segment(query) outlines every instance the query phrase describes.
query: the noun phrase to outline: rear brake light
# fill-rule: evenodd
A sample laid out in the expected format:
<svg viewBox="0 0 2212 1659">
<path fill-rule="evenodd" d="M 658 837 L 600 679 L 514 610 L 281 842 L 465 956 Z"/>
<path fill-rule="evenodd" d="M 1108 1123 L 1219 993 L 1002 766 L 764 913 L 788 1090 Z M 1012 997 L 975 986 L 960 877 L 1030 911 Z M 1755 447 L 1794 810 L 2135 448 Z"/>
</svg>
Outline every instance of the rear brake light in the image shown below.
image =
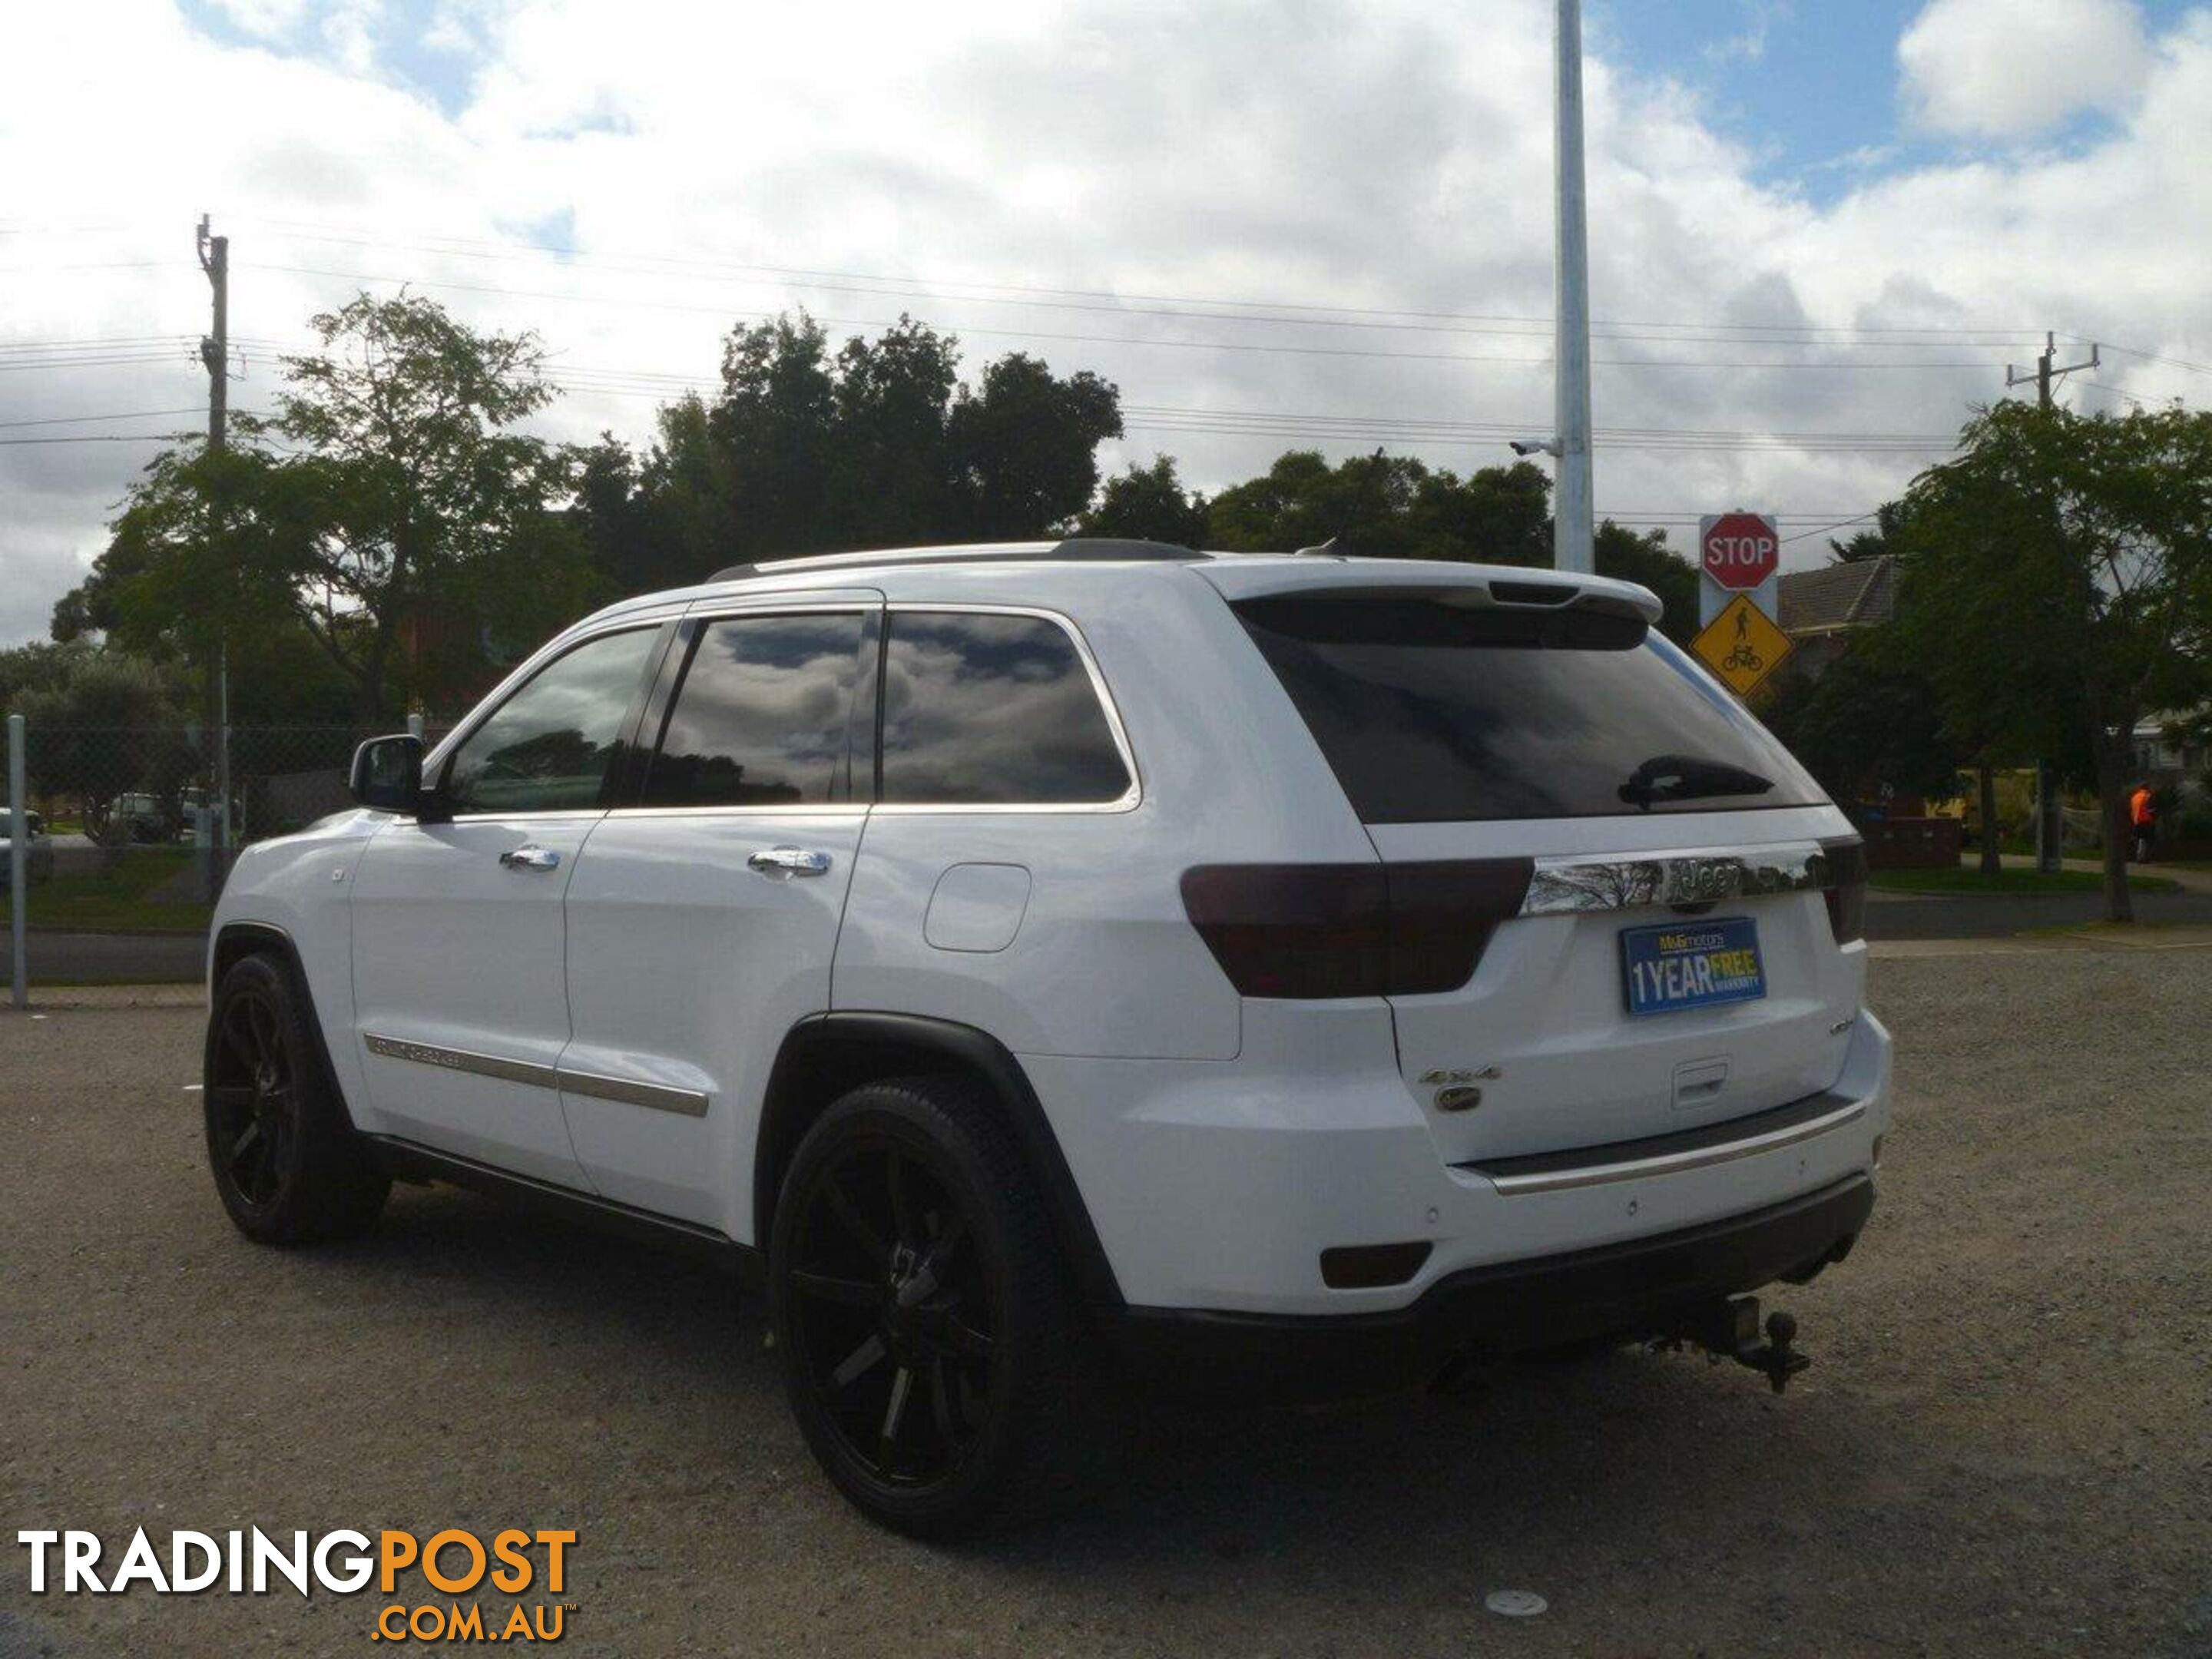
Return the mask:
<svg viewBox="0 0 2212 1659">
<path fill-rule="evenodd" d="M 1470 979 L 1497 925 L 1519 912 L 1534 867 L 1527 858 L 1400 864 L 1204 866 L 1185 872 L 1181 888 L 1187 913 L 1235 988 L 1245 996 L 1297 1000 L 1430 994 L 1453 990 Z"/>
<path fill-rule="evenodd" d="M 1839 945 L 1852 943 L 1863 937 L 1869 866 L 1863 842 L 1856 837 L 1826 839 L 1820 843 L 1826 866 L 1824 896 L 1833 936 Z"/>
</svg>

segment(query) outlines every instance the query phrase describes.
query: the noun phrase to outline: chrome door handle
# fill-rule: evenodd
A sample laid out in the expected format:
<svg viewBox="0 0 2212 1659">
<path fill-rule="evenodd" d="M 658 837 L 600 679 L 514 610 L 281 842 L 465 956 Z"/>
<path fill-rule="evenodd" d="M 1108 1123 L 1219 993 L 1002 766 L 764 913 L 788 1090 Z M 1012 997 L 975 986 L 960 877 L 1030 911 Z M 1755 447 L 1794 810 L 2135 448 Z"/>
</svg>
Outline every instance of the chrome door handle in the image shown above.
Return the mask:
<svg viewBox="0 0 2212 1659">
<path fill-rule="evenodd" d="M 826 852 L 786 846 L 756 851 L 748 856 L 748 867 L 760 873 L 795 877 L 814 877 L 827 873 L 832 866 L 832 855 Z"/>
<path fill-rule="evenodd" d="M 527 845 L 499 854 L 499 863 L 507 868 L 550 870 L 557 866 L 560 861 L 560 853 L 552 849 L 535 846 Z"/>
</svg>

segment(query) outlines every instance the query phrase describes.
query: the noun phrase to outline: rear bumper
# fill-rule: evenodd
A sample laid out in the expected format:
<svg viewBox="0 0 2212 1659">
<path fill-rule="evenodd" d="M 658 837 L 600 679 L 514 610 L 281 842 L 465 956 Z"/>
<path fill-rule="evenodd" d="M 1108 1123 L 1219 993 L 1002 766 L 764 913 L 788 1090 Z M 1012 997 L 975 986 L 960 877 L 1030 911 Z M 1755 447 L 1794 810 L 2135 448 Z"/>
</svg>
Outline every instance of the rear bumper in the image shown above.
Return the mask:
<svg viewBox="0 0 2212 1659">
<path fill-rule="evenodd" d="M 1321 1402 L 1420 1388 L 1457 1358 L 1502 1358 L 1591 1339 L 1661 1334 L 1702 1304 L 1788 1278 L 1801 1281 L 1846 1255 L 1873 1209 L 1874 1182 L 1862 1173 L 1776 1206 L 1644 1238 L 1553 1255 L 1468 1268 L 1439 1279 L 1408 1306 L 1379 1312 L 1311 1316 L 1131 1307 L 1111 1315 L 1106 1337 L 1123 1375 L 1152 1388 L 1199 1397 Z"/>
</svg>

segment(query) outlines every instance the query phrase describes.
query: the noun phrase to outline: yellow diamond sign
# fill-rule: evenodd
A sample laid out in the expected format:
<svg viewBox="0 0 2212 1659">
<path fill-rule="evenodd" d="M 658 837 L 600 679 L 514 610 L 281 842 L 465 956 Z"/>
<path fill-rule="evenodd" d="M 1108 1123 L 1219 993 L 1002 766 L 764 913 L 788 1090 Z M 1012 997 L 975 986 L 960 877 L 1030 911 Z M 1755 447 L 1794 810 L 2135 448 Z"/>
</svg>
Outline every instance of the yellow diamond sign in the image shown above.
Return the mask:
<svg viewBox="0 0 2212 1659">
<path fill-rule="evenodd" d="M 1740 696 L 1747 696 L 1795 648 L 1778 626 L 1755 605 L 1748 594 L 1738 594 L 1692 641 L 1693 652 Z"/>
</svg>

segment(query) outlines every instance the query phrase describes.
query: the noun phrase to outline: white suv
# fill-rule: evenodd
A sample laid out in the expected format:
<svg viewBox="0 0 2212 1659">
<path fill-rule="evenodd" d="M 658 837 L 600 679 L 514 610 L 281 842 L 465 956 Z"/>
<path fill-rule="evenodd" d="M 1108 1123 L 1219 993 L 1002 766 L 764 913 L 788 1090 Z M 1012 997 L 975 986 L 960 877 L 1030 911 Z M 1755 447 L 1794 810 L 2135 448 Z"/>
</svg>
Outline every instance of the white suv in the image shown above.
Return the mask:
<svg viewBox="0 0 2212 1659">
<path fill-rule="evenodd" d="M 1421 1382 L 1474 1359 L 1602 1340 L 1685 1335 L 1784 1378 L 1804 1360 L 1743 1293 L 1840 1260 L 1868 1218 L 1887 1112 L 1889 1037 L 1863 1006 L 1864 855 L 1846 820 L 1773 738 L 1651 627 L 1659 606 L 1641 587 L 1547 572 L 1310 555 L 1206 555 L 1149 543 L 1078 541 L 792 559 L 610 607 L 544 646 L 426 757 L 414 738 L 374 739 L 355 759 L 356 810 L 245 852 L 213 927 L 204 1103 L 216 1186 L 240 1227 L 271 1243 L 331 1237 L 368 1224 L 394 1177 L 495 1187 L 764 1255 L 775 1335 L 798 1420 L 826 1471 L 869 1514 L 909 1532 L 949 1534 L 1054 1487 L 1085 1431 L 1063 1418 L 1102 1354 L 1123 1375 L 1220 1394 L 1340 1397 Z"/>
</svg>

